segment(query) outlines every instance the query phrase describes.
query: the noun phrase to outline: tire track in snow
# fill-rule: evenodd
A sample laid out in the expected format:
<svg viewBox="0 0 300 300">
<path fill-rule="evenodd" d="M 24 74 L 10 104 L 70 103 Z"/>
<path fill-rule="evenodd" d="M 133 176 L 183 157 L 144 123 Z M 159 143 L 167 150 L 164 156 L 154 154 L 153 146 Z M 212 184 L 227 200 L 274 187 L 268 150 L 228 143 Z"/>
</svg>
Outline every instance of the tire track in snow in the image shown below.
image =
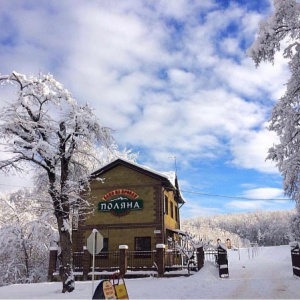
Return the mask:
<svg viewBox="0 0 300 300">
<path fill-rule="evenodd" d="M 230 282 L 226 283 L 224 279 L 223 290 L 223 298 L 236 299 L 247 299 L 251 298 L 262 299 L 286 299 L 290 298 L 292 299 L 299 298 L 300 295 L 296 296 L 297 291 L 289 291 L 286 283 L 290 280 L 293 280 L 291 273 L 287 273 L 282 270 L 287 270 L 286 266 L 291 263 L 290 262 L 289 252 L 285 257 L 273 257 L 273 253 L 268 250 L 270 249 L 263 249 L 263 252 L 259 256 L 252 259 L 244 259 L 244 261 L 234 261 L 231 266 L 229 260 L 229 268 L 230 276 L 227 280 Z"/>
</svg>

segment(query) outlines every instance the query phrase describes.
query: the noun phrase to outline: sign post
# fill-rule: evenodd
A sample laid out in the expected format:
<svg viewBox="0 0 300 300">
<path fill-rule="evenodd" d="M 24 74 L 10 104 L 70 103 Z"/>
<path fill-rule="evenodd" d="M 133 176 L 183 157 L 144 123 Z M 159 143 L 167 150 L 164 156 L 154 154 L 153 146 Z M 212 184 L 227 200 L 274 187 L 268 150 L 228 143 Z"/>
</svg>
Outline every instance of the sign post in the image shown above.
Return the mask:
<svg viewBox="0 0 300 300">
<path fill-rule="evenodd" d="M 95 254 L 98 254 L 103 248 L 103 237 L 99 232 L 97 229 L 93 229 L 92 233 L 90 235 L 87 240 L 87 250 L 91 253 L 93 258 L 92 267 L 92 295 L 94 292 L 94 278 L 95 260 Z"/>
</svg>

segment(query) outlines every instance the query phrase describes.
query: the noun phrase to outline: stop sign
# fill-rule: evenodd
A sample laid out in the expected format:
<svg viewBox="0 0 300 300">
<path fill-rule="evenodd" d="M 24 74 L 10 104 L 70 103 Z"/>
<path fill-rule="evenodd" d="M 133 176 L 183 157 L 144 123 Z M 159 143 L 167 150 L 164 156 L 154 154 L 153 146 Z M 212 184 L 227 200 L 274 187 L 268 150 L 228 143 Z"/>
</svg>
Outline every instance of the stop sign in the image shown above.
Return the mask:
<svg viewBox="0 0 300 300">
<path fill-rule="evenodd" d="M 97 231 L 99 230 L 93 229 L 92 233 L 90 235 L 87 240 L 87 249 L 92 255 L 93 253 L 98 254 L 103 248 L 103 236 Z M 94 251 L 93 252 L 93 247 L 95 247 Z M 94 240 L 95 238 L 95 242 Z"/>
</svg>

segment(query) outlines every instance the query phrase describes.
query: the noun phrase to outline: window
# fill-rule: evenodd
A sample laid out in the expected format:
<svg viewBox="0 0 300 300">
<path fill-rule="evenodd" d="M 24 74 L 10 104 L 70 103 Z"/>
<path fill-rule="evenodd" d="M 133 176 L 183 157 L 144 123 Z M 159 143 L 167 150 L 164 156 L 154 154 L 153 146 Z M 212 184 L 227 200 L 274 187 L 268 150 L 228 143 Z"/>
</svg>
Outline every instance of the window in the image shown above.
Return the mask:
<svg viewBox="0 0 300 300">
<path fill-rule="evenodd" d="M 108 257 L 108 238 L 103 238 L 103 247 L 101 251 L 99 251 L 101 252 L 97 254 L 96 257 L 102 259 L 107 259 Z"/>
<path fill-rule="evenodd" d="M 167 237 L 168 245 L 168 249 L 172 249 L 174 248 L 175 250 L 175 241 L 172 233 L 171 235 Z"/>
<path fill-rule="evenodd" d="M 103 238 L 103 247 L 99 254 L 96 255 L 96 257 L 103 259 L 107 259 L 108 257 L 108 238 Z"/>
<path fill-rule="evenodd" d="M 174 218 L 174 211 L 173 206 L 173 202 L 170 202 L 171 208 L 170 206 L 171 214 L 171 218 Z"/>
<path fill-rule="evenodd" d="M 136 251 L 134 255 L 135 258 L 147 258 L 151 257 L 151 237 L 135 237 L 135 251 Z"/>
<path fill-rule="evenodd" d="M 178 221 L 178 208 L 175 204 L 175 208 L 174 206 L 175 210 L 175 220 Z"/>
<path fill-rule="evenodd" d="M 151 251 L 151 237 L 135 237 L 135 251 Z"/>
<path fill-rule="evenodd" d="M 103 238 L 103 247 L 101 251 L 102 252 L 108 252 L 108 238 Z"/>
<path fill-rule="evenodd" d="M 168 207 L 169 205 L 168 198 L 166 195 L 164 201 L 165 199 L 165 214 L 169 215 L 168 214 Z"/>
</svg>

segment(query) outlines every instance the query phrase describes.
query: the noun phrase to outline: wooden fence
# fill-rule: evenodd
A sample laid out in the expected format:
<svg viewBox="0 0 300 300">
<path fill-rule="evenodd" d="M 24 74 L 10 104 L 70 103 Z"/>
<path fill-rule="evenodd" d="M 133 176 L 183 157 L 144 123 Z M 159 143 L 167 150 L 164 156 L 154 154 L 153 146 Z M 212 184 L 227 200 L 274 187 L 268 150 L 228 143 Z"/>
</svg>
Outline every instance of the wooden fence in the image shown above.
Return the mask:
<svg viewBox="0 0 300 300">
<path fill-rule="evenodd" d="M 122 274 L 125 275 L 127 271 L 139 271 L 139 273 L 148 271 L 152 271 L 156 274 L 163 276 L 166 271 L 187 269 L 188 265 L 188 262 L 185 257 L 181 255 L 179 251 L 171 250 L 166 250 L 162 247 L 152 251 L 130 251 L 126 248 L 120 248 L 119 251 L 103 252 L 95 255 L 95 268 L 94 270 L 97 275 L 112 273 L 118 271 Z M 92 255 L 85 249 L 81 252 L 73 252 L 73 269 L 76 276 L 86 280 L 92 275 Z M 57 256 L 57 249 L 51 249 L 49 262 L 48 277 L 51 282 L 54 278 L 54 276 L 59 275 L 60 260 Z M 212 253 L 203 252 L 203 248 L 199 248 L 195 259 L 195 263 L 198 263 L 198 270 L 203 266 L 204 260 L 212 260 Z"/>
</svg>

